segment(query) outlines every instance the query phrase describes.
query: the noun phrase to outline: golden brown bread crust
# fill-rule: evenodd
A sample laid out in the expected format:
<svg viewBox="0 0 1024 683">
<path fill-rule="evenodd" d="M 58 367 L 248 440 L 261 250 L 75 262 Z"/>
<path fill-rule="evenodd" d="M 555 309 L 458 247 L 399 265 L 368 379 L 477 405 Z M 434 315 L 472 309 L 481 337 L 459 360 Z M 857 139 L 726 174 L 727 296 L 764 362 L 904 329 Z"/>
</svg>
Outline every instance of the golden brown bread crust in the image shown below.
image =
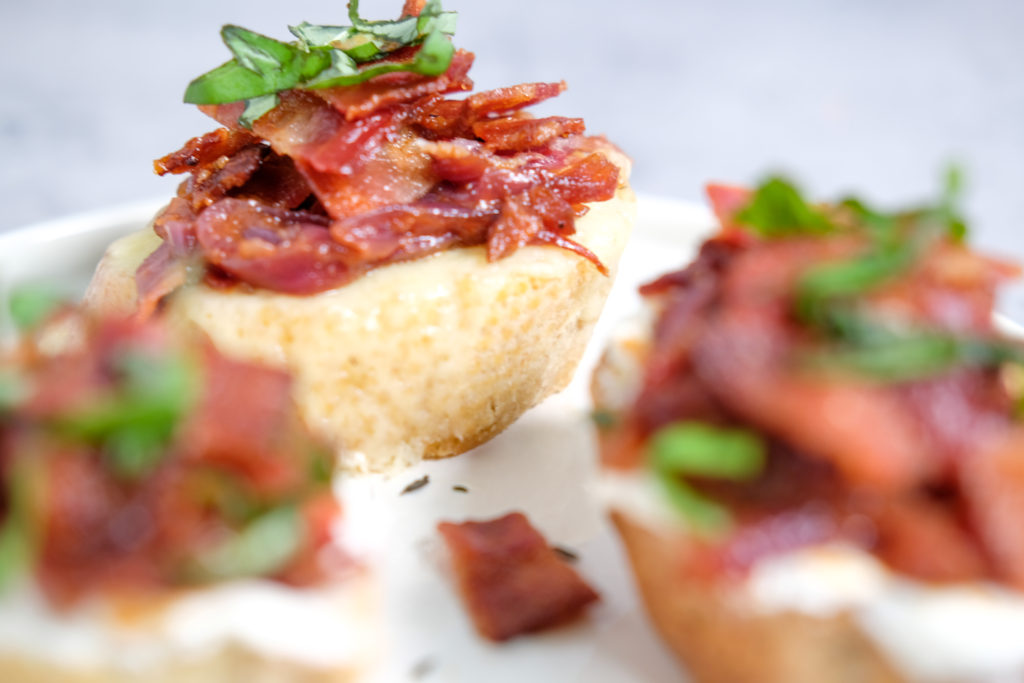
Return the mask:
<svg viewBox="0 0 1024 683">
<path fill-rule="evenodd" d="M 176 292 L 166 312 L 173 320 L 202 328 L 225 353 L 288 367 L 296 378 L 296 400 L 309 426 L 338 444 L 343 464 L 353 470 L 386 471 L 427 458 L 448 457 L 473 448 L 502 431 L 530 407 L 567 385 L 583 352 L 613 281 L 584 258 L 557 247 L 528 246 L 497 262 L 487 263 L 484 247 L 454 249 L 422 259 L 378 268 L 344 287 L 307 298 L 266 292 L 217 291 L 198 284 Z M 155 245 L 155 236 L 139 235 L 114 243 L 97 270 L 86 296 L 86 306 L 110 312 L 130 310 L 134 301 L 134 268 Z M 635 209 L 635 199 L 625 180 L 613 199 L 593 205 L 577 223 L 577 240 L 594 252 L 613 274 L 630 232 Z M 621 161 L 625 177 L 629 162 Z"/>
<path fill-rule="evenodd" d="M 620 512 L 613 512 L 612 517 L 628 553 L 640 591 L 651 619 L 665 641 L 698 683 L 900 683 L 905 681 L 854 622 L 846 616 L 822 618 L 791 612 L 772 614 L 753 613 L 724 586 L 710 586 L 705 582 L 686 579 L 681 560 L 687 546 L 685 536 L 677 532 L 658 533 L 632 520 Z"/>
<path fill-rule="evenodd" d="M 631 517 L 612 503 L 612 518 L 627 552 L 648 614 L 662 638 L 698 683 L 898 683 L 904 680 L 852 619 L 846 616 L 822 618 L 793 612 L 767 614 L 753 611 L 747 597 L 734 586 L 687 577 L 685 560 L 691 544 L 685 528 Z M 620 415 L 639 393 L 645 359 L 649 349 L 650 319 L 642 317 L 618 328 L 594 371 L 590 388 L 596 410 Z M 614 429 L 599 431 L 598 443 L 607 448 L 615 434 Z"/>
</svg>

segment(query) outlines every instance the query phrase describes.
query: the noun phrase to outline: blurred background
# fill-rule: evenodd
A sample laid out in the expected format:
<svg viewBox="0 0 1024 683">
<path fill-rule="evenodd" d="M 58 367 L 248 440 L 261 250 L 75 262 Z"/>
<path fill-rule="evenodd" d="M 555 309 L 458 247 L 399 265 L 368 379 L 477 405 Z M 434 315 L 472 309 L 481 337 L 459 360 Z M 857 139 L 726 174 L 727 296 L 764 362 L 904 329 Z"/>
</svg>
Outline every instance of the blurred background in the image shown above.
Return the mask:
<svg viewBox="0 0 1024 683">
<path fill-rule="evenodd" d="M 456 43 L 477 53 L 473 76 L 480 89 L 536 80 L 568 80 L 570 89 L 541 112 L 585 116 L 590 132 L 606 134 L 635 159 L 633 183 L 640 193 L 701 202 L 703 184 L 708 178 L 751 183 L 770 171 L 788 171 L 820 198 L 853 191 L 890 207 L 933 197 L 945 164 L 958 161 L 968 173 L 967 208 L 977 245 L 1024 262 L 1024 4 L 1015 0 L 944 1 L 940 0 L 735 0 L 714 2 L 518 0 L 514 2 L 444 1 L 461 15 Z M 1 1 L 0 21 L 0 231 L 67 214 L 172 194 L 177 180 L 153 176 L 151 161 L 216 125 L 180 99 L 189 80 L 229 58 L 217 34 L 222 23 L 237 23 L 285 40 L 288 22 L 345 23 L 345 5 L 340 0 L 179 0 L 159 3 L 57 0 Z M 363 16 L 389 19 L 397 14 L 402 0 L 363 0 Z M 1013 318 L 1024 321 L 1024 287 L 1016 286 L 1001 305 Z"/>
</svg>

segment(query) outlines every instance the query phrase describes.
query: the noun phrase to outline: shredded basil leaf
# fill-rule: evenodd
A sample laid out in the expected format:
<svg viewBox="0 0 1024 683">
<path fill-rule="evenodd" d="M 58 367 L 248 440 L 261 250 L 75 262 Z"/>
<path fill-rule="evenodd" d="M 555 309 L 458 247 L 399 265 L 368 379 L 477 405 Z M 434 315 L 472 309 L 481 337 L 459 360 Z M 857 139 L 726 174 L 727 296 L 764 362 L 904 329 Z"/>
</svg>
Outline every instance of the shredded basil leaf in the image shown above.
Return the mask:
<svg viewBox="0 0 1024 683">
<path fill-rule="evenodd" d="M 647 458 L 670 503 L 682 513 L 696 533 L 714 537 L 726 531 L 731 524 L 730 514 L 726 508 L 696 491 L 686 481 L 687 476 L 744 481 L 757 477 L 763 471 L 767 451 L 760 437 L 746 430 L 718 427 L 695 421 L 682 421 L 667 425 L 653 434 L 648 443 Z"/>
<path fill-rule="evenodd" d="M 270 510 L 257 517 L 236 534 L 196 559 L 196 578 L 206 581 L 270 575 L 284 568 L 303 544 L 304 532 L 302 517 L 294 505 L 286 505 Z"/>
<path fill-rule="evenodd" d="M 765 460 L 765 449 L 761 440 L 754 434 L 746 430 L 716 427 L 700 422 L 676 422 L 662 428 L 653 435 L 649 443 L 649 457 L 657 469 L 669 471 L 679 474 L 731 480 L 747 480 L 757 476 L 762 471 Z"/>
<path fill-rule="evenodd" d="M 1008 363 L 1024 364 L 1024 347 L 1003 340 L 975 338 L 928 330 L 891 331 L 862 317 L 847 315 L 844 320 L 839 346 L 809 355 L 805 360 L 811 366 L 820 370 L 852 372 L 888 382 L 901 382 L 922 379 L 946 372 L 956 367 L 972 367 L 995 368 Z"/>
<path fill-rule="evenodd" d="M 21 458 L 8 464 L 9 470 L 7 474 L 7 493 L 8 509 L 6 517 L 0 527 L 0 592 L 10 585 L 13 580 L 29 566 L 35 553 L 36 543 L 29 517 L 31 506 L 29 499 L 31 478 L 30 469 L 32 465 Z"/>
<path fill-rule="evenodd" d="M 26 390 L 23 379 L 15 370 L 0 367 L 0 414 L 4 411 L 12 408 L 20 402 L 23 398 Z"/>
<path fill-rule="evenodd" d="M 132 479 L 144 476 L 160 463 L 180 421 L 187 412 L 198 394 L 199 381 L 198 368 L 191 358 L 181 355 L 153 356 L 127 352 L 118 366 L 122 375 L 116 393 L 75 413 L 59 417 L 52 426 L 64 437 L 101 446 L 109 465 L 117 475 Z"/>
<path fill-rule="evenodd" d="M 797 188 L 787 180 L 778 176 L 768 178 L 755 191 L 749 203 L 735 215 L 736 222 L 753 230 L 764 237 L 769 238 L 805 234 L 824 234 L 833 230 L 833 226 L 826 214 L 807 203 Z"/>
<path fill-rule="evenodd" d="M 251 129 L 254 122 L 262 116 L 276 107 L 279 103 L 279 98 L 276 93 L 246 100 L 245 108 L 238 120 L 239 124 L 246 128 Z"/>
<path fill-rule="evenodd" d="M 48 286 L 34 285 L 20 287 L 13 290 L 10 296 L 8 304 L 11 317 L 18 329 L 22 331 L 30 330 L 46 320 L 65 300 L 64 296 L 55 289 Z"/>
<path fill-rule="evenodd" d="M 606 410 L 592 410 L 589 416 L 591 421 L 598 429 L 603 430 L 611 429 L 617 425 L 619 421 L 618 415 L 612 411 Z"/>
<path fill-rule="evenodd" d="M 730 513 L 724 506 L 711 500 L 697 492 L 676 474 L 665 471 L 655 471 L 658 481 L 671 505 L 683 515 L 692 531 L 697 534 L 709 538 L 715 538 L 724 535 L 731 528 L 732 520 Z"/>
<path fill-rule="evenodd" d="M 213 105 L 245 100 L 247 107 L 238 122 L 246 127 L 278 104 L 278 99 L 268 99 L 281 91 L 297 88 L 319 88 L 355 85 L 382 74 L 404 70 L 433 77 L 445 73 L 455 50 L 448 38 L 455 30 L 455 13 L 442 11 L 439 0 L 430 0 L 418 17 L 405 17 L 392 21 L 368 21 L 358 17 L 358 2 L 350 2 L 351 27 L 313 25 L 305 22 L 288 28 L 298 41 L 285 43 L 234 25 L 225 26 L 220 34 L 233 56 L 232 60 L 193 80 L 186 89 L 184 99 L 187 103 Z M 420 44 L 421 48 L 411 60 L 372 65 L 372 61 L 398 49 Z M 370 64 L 365 68 L 359 69 L 358 64 Z"/>
</svg>

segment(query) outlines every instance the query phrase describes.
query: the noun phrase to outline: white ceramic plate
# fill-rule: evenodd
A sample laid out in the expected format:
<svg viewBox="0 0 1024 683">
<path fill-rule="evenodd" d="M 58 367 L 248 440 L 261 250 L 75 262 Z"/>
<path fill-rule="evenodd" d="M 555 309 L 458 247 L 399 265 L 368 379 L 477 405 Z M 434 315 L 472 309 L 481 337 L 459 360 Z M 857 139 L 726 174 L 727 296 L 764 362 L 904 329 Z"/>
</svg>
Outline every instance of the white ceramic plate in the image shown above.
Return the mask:
<svg viewBox="0 0 1024 683">
<path fill-rule="evenodd" d="M 613 323 L 639 309 L 637 285 L 684 263 L 713 224 L 709 212 L 701 206 L 642 196 L 634 236 L 623 257 L 620 273 L 594 337 L 571 387 L 532 410 L 496 439 L 460 457 L 423 464 L 391 478 L 372 476 L 347 479 L 339 484 L 346 507 L 347 542 L 365 551 L 382 576 L 386 624 L 390 643 L 377 678 L 381 681 L 511 682 L 544 681 L 603 683 L 676 681 L 681 673 L 653 633 L 639 603 L 624 554 L 604 514 L 592 496 L 595 467 L 594 443 L 588 420 L 587 386 L 591 369 Z M 523 511 L 550 541 L 579 553 L 578 570 L 602 594 L 603 601 L 576 625 L 494 646 L 477 637 L 444 571 L 443 553 L 435 528 L 438 521 L 492 518 L 513 510 Z M 81 292 L 106 245 L 118 236 L 144 226 L 160 204 L 148 202 L 42 224 L 0 235 L 0 292 L 22 283 L 48 282 L 72 292 Z M 408 483 L 429 474 L 430 484 L 408 495 L 398 495 Z M 466 486 L 468 493 L 454 491 L 454 485 Z"/>
</svg>

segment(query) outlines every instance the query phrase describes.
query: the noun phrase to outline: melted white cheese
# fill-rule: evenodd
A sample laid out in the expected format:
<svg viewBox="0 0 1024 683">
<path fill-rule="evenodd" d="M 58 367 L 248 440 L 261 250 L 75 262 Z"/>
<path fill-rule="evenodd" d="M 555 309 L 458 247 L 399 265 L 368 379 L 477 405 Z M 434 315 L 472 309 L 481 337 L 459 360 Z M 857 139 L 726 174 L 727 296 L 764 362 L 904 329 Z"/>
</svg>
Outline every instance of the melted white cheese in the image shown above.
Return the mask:
<svg viewBox="0 0 1024 683">
<path fill-rule="evenodd" d="M 821 618 L 847 612 L 910 681 L 926 683 L 970 682 L 975 683 L 1021 683 L 1024 679 L 1024 594 L 985 583 L 932 585 L 894 574 L 870 554 L 849 546 L 824 545 L 766 558 L 754 566 L 744 587 L 746 603 L 754 613 L 800 612 Z M 611 507 L 650 528 L 685 530 L 678 513 L 671 509 L 651 477 L 642 473 L 604 473 L 597 486 L 598 495 Z"/>
<path fill-rule="evenodd" d="M 165 662 L 202 659 L 230 646 L 242 646 L 259 655 L 315 668 L 360 668 L 375 655 L 372 647 L 376 637 L 371 607 L 373 591 L 362 576 L 336 584 L 313 589 L 295 589 L 268 581 L 237 581 L 213 588 L 191 591 L 144 616 L 130 620 L 118 615 L 108 601 L 89 600 L 64 613 L 52 609 L 35 586 L 27 583 L 6 591 L 0 598 L 0 652 L 40 660 L 71 669 L 109 668 L 130 673 L 143 673 Z"/>
<path fill-rule="evenodd" d="M 887 569 L 871 555 L 857 549 L 840 546 L 821 546 L 766 559 L 755 565 L 746 585 L 756 609 L 766 612 L 795 611 L 826 617 L 847 610 L 866 632 L 913 681 L 972 681 L 998 683 L 1024 680 L 1024 595 L 988 584 L 932 585 L 905 578 Z"/>
</svg>

